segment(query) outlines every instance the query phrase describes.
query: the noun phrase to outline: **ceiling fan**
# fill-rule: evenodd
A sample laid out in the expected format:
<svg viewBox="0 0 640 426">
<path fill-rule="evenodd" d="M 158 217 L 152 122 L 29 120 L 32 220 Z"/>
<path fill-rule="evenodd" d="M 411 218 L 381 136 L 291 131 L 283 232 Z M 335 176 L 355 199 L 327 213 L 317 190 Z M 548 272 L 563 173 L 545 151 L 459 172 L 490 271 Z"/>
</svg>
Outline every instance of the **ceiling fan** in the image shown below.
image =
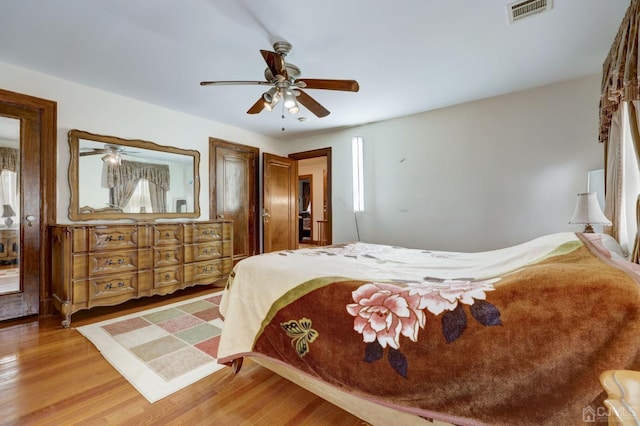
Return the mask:
<svg viewBox="0 0 640 426">
<path fill-rule="evenodd" d="M 298 67 L 290 63 L 285 62 L 285 57 L 292 50 L 292 45 L 285 41 L 278 41 L 273 44 L 274 51 L 259 50 L 267 65 L 264 74 L 266 81 L 201 81 L 200 86 L 217 85 L 263 85 L 272 87 L 261 96 L 248 110 L 247 114 L 258 114 L 265 108 L 270 111 L 282 100 L 284 108 L 294 115 L 299 111 L 298 101 L 318 117 L 325 117 L 331 113 L 302 89 L 318 89 L 357 92 L 360 88 L 356 80 L 304 79 L 298 78 L 301 73 Z"/>
<path fill-rule="evenodd" d="M 106 162 L 119 165 L 121 164 L 121 154 L 130 154 L 138 152 L 136 151 L 127 151 L 124 147 L 116 145 L 106 144 L 105 143 L 104 148 L 80 148 L 81 150 L 88 150 L 80 153 L 79 152 L 79 156 L 85 156 L 92 155 L 105 154 L 101 159 Z"/>
</svg>

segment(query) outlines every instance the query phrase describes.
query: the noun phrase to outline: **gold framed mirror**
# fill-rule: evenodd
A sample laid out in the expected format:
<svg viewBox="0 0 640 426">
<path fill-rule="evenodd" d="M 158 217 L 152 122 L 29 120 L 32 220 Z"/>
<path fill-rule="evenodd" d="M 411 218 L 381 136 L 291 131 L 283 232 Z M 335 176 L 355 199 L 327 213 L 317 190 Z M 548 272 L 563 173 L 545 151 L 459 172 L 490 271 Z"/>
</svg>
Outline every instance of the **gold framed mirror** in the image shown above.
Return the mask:
<svg viewBox="0 0 640 426">
<path fill-rule="evenodd" d="M 70 151 L 69 180 L 70 192 L 69 218 L 74 221 L 95 220 L 112 220 L 127 219 L 142 221 L 163 218 L 196 218 L 200 216 L 199 193 L 199 167 L 200 155 L 198 151 L 159 145 L 150 141 L 124 139 L 112 136 L 98 135 L 74 129 L 68 132 Z"/>
</svg>

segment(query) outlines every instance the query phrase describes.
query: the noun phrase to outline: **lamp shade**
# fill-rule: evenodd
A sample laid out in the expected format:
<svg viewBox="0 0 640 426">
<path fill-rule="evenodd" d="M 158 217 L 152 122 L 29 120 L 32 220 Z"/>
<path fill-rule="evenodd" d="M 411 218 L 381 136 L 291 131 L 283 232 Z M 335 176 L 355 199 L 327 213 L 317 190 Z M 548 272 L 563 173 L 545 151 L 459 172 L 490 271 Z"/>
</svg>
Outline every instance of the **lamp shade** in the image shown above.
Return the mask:
<svg viewBox="0 0 640 426">
<path fill-rule="evenodd" d="M 2 211 L 2 215 L 0 217 L 4 217 L 3 218 L 15 216 L 16 214 L 11 205 L 9 204 L 4 204 L 3 207 Z"/>
<path fill-rule="evenodd" d="M 613 223 L 605 216 L 600 207 L 595 192 L 588 192 L 586 193 L 578 193 L 576 207 L 573 216 L 568 223 L 573 224 L 586 224 L 588 229 L 591 225 L 602 225 L 609 226 Z"/>
</svg>

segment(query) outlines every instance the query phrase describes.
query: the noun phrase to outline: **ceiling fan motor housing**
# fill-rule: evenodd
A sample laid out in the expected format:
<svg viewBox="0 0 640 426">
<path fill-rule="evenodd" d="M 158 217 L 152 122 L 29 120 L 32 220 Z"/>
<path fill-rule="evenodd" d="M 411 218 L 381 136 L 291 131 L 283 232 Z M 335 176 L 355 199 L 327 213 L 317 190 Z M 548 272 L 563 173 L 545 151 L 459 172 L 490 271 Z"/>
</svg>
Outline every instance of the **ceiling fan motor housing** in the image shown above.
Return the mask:
<svg viewBox="0 0 640 426">
<path fill-rule="evenodd" d="M 290 63 L 285 63 L 286 70 L 289 76 L 289 80 L 293 82 L 295 79 L 299 78 L 301 74 L 301 70 L 295 65 Z M 267 67 L 264 72 L 265 79 L 270 82 L 275 83 L 277 82 L 277 78 L 273 74 L 269 68 Z"/>
<path fill-rule="evenodd" d="M 285 41 L 276 41 L 273 45 L 274 51 L 280 54 L 284 57 L 285 56 L 291 51 L 292 47 L 292 46 L 289 42 Z"/>
</svg>

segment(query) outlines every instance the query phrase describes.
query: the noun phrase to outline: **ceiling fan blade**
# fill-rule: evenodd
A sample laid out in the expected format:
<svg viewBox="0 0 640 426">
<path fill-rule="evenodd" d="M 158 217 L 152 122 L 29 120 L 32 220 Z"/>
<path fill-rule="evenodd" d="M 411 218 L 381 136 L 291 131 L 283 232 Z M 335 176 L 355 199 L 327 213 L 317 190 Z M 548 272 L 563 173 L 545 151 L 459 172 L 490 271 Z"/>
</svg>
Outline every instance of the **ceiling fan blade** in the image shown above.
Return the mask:
<svg viewBox="0 0 640 426">
<path fill-rule="evenodd" d="M 314 114 L 319 117 L 324 117 L 330 114 L 330 112 L 310 96 L 301 90 L 298 89 L 299 94 L 296 98 L 296 100 L 308 109 Z"/>
<path fill-rule="evenodd" d="M 316 89 L 335 90 L 344 91 L 359 92 L 359 84 L 354 80 L 340 80 L 318 79 L 299 79 L 294 82 L 296 83 L 301 82 L 305 83 L 304 88 L 311 89 Z"/>
<path fill-rule="evenodd" d="M 265 102 L 261 96 L 250 108 L 247 112 L 249 114 L 257 114 L 261 112 L 265 107 Z"/>
<path fill-rule="evenodd" d="M 81 152 L 80 151 L 79 156 L 86 156 L 91 155 L 104 154 L 105 152 L 105 150 L 96 150 L 94 149 L 93 151 Z"/>
<path fill-rule="evenodd" d="M 201 86 L 214 85 L 270 85 L 272 84 L 266 81 L 203 81 L 199 83 Z"/>
<path fill-rule="evenodd" d="M 263 50 L 260 51 L 269 69 L 274 76 L 280 75 L 285 79 L 289 79 L 284 59 L 281 55 L 275 52 Z"/>
</svg>

